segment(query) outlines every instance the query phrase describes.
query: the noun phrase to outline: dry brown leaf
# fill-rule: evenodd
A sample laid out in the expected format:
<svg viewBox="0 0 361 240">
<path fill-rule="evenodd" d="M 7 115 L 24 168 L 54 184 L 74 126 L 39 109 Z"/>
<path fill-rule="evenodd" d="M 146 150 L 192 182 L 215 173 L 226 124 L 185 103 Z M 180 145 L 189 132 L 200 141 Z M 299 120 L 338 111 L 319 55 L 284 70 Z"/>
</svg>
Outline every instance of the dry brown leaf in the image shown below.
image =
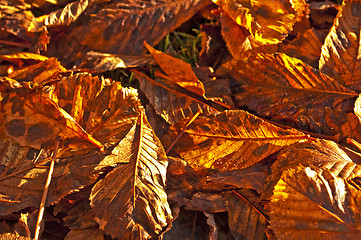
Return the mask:
<svg viewBox="0 0 361 240">
<path fill-rule="evenodd" d="M 250 190 L 242 189 L 232 192 L 228 192 L 224 194 L 224 201 L 227 203 L 226 206 L 228 212 L 228 216 L 229 226 L 232 233 L 235 239 L 241 239 L 245 237 L 248 239 L 261 240 L 266 239 L 267 216 L 262 212 L 263 207 L 259 202 L 259 196 Z"/>
<path fill-rule="evenodd" d="M 116 1 L 102 1 L 98 3 L 93 3 L 91 8 L 86 9 L 76 22 L 70 25 L 66 35 L 62 33 L 55 35 L 53 40 L 48 47 L 48 53 L 52 56 L 58 56 L 64 61 L 65 65 L 79 64 L 78 60 L 87 52 L 91 50 L 96 51 L 117 54 L 136 55 L 145 51 L 143 44 L 144 40 L 153 46 L 169 32 L 173 30 L 189 19 L 200 9 L 210 4 L 209 0 L 182 0 L 152 1 L 132 0 L 122 1 L 118 0 Z M 65 42 L 67 43 L 67 47 L 63 48 Z"/>
<path fill-rule="evenodd" d="M 154 59 L 162 69 L 168 76 L 170 80 L 182 87 L 199 95 L 203 96 L 205 92 L 204 88 L 203 83 L 199 81 L 199 80 L 193 71 L 191 65 L 178 58 L 173 57 L 160 51 L 155 49 L 146 43 L 143 43 L 148 50 Z"/>
<path fill-rule="evenodd" d="M 354 129 L 360 128 L 348 115 L 352 112 L 354 99 L 358 94 L 348 89 L 333 79 L 306 64 L 299 60 L 280 53 L 273 55 L 259 55 L 243 61 L 234 61 L 225 65 L 226 69 L 230 71 L 232 75 L 231 88 L 233 90 L 235 102 L 237 107 L 242 107 L 246 106 L 262 116 L 271 117 L 272 119 L 307 131 L 332 135 L 341 134 L 341 137 L 351 137 L 358 138 L 359 132 L 348 131 L 343 125 L 348 123 L 350 118 Z"/>
<path fill-rule="evenodd" d="M 149 55 L 134 56 L 130 55 L 121 55 L 102 53 L 91 51 L 87 53 L 78 68 L 85 68 L 90 69 L 93 71 L 101 72 L 110 71 L 114 70 L 118 68 L 122 68 L 143 67 L 149 65 L 155 65 L 154 59 Z"/>
<path fill-rule="evenodd" d="M 312 28 L 311 28 L 301 34 L 298 34 L 296 38 L 290 42 L 281 46 L 279 50 L 280 51 L 285 53 L 289 56 L 297 58 L 301 60 L 305 63 L 313 67 L 318 68 L 319 60 L 321 53 L 322 42 L 318 36 L 316 31 Z"/>
<path fill-rule="evenodd" d="M 361 197 L 360 188 L 355 187 L 352 183 L 341 176 L 336 176 L 327 168 L 317 168 L 310 166 L 308 167 L 297 167 L 284 171 L 274 190 L 269 206 L 270 224 L 270 229 L 275 233 L 278 238 L 307 239 L 323 239 L 327 238 L 338 239 L 359 239 L 361 227 L 358 219 L 360 219 L 360 201 Z M 354 177 L 360 177 L 360 172 Z M 296 158 L 303 158 L 303 155 Z"/>
<path fill-rule="evenodd" d="M 96 240 L 104 240 L 104 232 L 98 228 L 89 228 L 91 229 L 77 230 L 70 230 L 68 234 L 66 236 L 64 240 L 75 240 L 73 239 L 80 240 L 91 240 L 89 239 Z"/>
<path fill-rule="evenodd" d="M 213 2 L 220 6 L 237 24 L 246 28 L 253 37 L 254 41 L 260 44 L 276 44 L 282 41 L 292 29 L 294 24 L 298 19 L 298 14 L 293 7 L 291 3 L 298 4 L 303 1 L 293 1 L 291 2 L 287 0 L 267 1 L 252 1 L 234 0 L 213 0 Z M 298 10 L 302 10 L 304 8 L 295 8 Z"/>
<path fill-rule="evenodd" d="M 40 88 L 49 83 L 55 81 L 60 77 L 59 73 L 65 72 L 67 70 L 54 58 L 50 58 L 43 61 L 33 65 L 23 67 L 10 73 L 7 77 L 18 81 L 19 82 L 18 86 L 25 86 L 29 88 Z"/>
<path fill-rule="evenodd" d="M 203 117 L 199 117 L 185 130 L 185 134 L 178 141 L 174 148 L 177 153 L 188 163 L 201 165 L 205 167 L 215 168 L 224 170 L 239 169 L 251 166 L 279 150 L 297 142 L 308 138 L 309 137 L 293 129 L 284 129 L 275 126 L 247 112 L 240 110 L 226 111 L 213 116 Z M 170 131 L 172 136 L 176 136 L 180 131 L 179 127 L 175 126 L 171 126 Z M 180 125 L 184 124 L 185 119 Z"/>
<path fill-rule="evenodd" d="M 181 87 L 173 82 L 169 80 L 159 78 L 153 79 L 150 78 L 144 74 L 136 71 L 134 72 L 140 83 L 140 88 L 145 94 L 154 108 L 157 113 L 169 123 L 173 124 L 186 117 L 193 117 L 200 109 L 205 114 L 218 111 L 212 107 L 212 102 L 207 100 L 203 97 L 196 94 L 188 90 Z"/>
<path fill-rule="evenodd" d="M 167 161 L 163 147 L 151 128 L 144 115 L 141 114 L 135 126 L 130 130 L 128 134 L 119 144 L 122 148 L 124 152 L 121 156 L 128 159 L 128 164 L 120 164 L 93 187 L 90 198 L 92 207 L 96 215 L 100 228 L 113 237 L 124 239 L 148 239 L 157 236 L 162 230 L 172 219 L 171 212 L 167 200 L 167 195 L 164 190 L 166 174 Z"/>
<path fill-rule="evenodd" d="M 322 48 L 321 56 L 319 64 L 319 67 L 321 71 L 334 78 L 342 84 L 348 86 L 356 91 L 361 91 L 360 82 L 360 76 L 361 63 L 359 59 L 360 44 L 359 40 L 360 36 L 361 20 L 361 2 L 357 0 L 345 0 L 338 14 Z"/>
<path fill-rule="evenodd" d="M 34 238 L 20 236 L 16 234 L 12 233 L 4 233 L 0 234 L 0 240 L 31 240 Z"/>
<path fill-rule="evenodd" d="M 56 103 L 49 98 L 47 93 L 43 90 L 39 90 L 34 92 L 29 92 L 25 97 L 15 93 L 11 93 L 2 100 L 2 110 L 3 118 L 1 122 L 1 130 L 6 132 L 5 133 L 16 141 L 21 145 L 32 147 L 37 149 L 46 148 L 53 148 L 56 138 L 59 137 L 64 141 L 68 139 L 80 138 L 87 141 L 100 149 L 103 148 L 102 144 L 96 140 L 79 126 L 69 114 L 62 109 L 58 107 Z"/>
</svg>

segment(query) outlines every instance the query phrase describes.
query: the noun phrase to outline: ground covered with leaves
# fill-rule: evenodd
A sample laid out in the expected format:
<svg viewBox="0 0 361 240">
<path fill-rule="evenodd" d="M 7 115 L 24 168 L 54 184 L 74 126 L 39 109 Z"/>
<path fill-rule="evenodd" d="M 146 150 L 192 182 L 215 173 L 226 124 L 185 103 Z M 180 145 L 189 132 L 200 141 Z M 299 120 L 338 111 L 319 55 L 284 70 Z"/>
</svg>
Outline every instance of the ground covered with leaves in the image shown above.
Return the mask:
<svg viewBox="0 0 361 240">
<path fill-rule="evenodd" d="M 359 96 L 361 89 L 361 0 L 328 1 L 282 0 L 267 1 L 245 0 L 16 0 L 0 0 L 0 102 L 2 116 L 0 120 L 0 239 L 235 239 L 361 239 L 361 100 Z"/>
</svg>

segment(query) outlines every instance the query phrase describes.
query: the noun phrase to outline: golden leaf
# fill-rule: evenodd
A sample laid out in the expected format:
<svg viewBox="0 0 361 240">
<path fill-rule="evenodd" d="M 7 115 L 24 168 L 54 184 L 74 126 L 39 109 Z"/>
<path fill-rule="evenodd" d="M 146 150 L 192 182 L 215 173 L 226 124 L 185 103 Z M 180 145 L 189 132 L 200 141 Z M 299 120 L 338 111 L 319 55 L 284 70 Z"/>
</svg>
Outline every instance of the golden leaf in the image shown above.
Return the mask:
<svg viewBox="0 0 361 240">
<path fill-rule="evenodd" d="M 273 55 L 264 55 L 260 54 L 243 61 L 234 61 L 226 64 L 224 67 L 230 71 L 233 77 L 230 84 L 233 91 L 236 107 L 240 107 L 245 106 L 263 116 L 270 117 L 275 120 L 284 122 L 291 126 L 303 129 L 307 131 L 318 132 L 329 135 L 335 135 L 340 133 L 342 137 L 350 137 L 349 131 L 342 131 L 342 125 L 347 124 L 348 120 L 353 117 L 346 115 L 352 112 L 354 99 L 358 94 L 348 89 L 333 79 L 299 60 L 281 53 Z M 353 137 L 358 135 L 357 131 L 351 134 Z M 359 128 L 357 121 L 354 128 Z M 355 123 L 352 119 L 352 124 Z"/>
<path fill-rule="evenodd" d="M 280 179 L 274 189 L 274 192 L 269 205 L 270 227 L 278 238 L 307 239 L 323 239 L 327 238 L 338 239 L 346 238 L 351 239 L 358 239 L 360 235 L 360 198 L 361 200 L 360 187 L 356 188 L 353 184 L 342 177 L 335 175 L 327 168 L 317 168 L 311 166 L 307 167 L 297 167 L 284 171 Z M 355 176 L 360 178 L 360 172 Z M 304 156 L 297 156 L 303 158 Z"/>
<path fill-rule="evenodd" d="M 322 50 L 319 65 L 321 71 L 334 78 L 341 83 L 357 91 L 361 91 L 360 84 L 360 73 L 361 66 L 359 57 L 360 45 L 359 38 L 360 40 L 361 16 L 361 2 L 358 0 L 345 0 L 338 14 L 330 31 L 325 40 Z"/>
<path fill-rule="evenodd" d="M 119 144 L 124 151 L 123 157 L 129 160 L 129 164 L 120 164 L 94 186 L 90 197 L 92 208 L 96 215 L 100 228 L 113 237 L 124 239 L 137 238 L 146 239 L 161 233 L 162 229 L 170 222 L 172 218 L 170 209 L 167 200 L 167 195 L 164 190 L 167 164 L 167 159 L 163 148 L 143 114 L 141 114 L 135 126 L 130 130 L 128 134 Z"/>
<path fill-rule="evenodd" d="M 213 0 L 213 2 L 220 6 L 237 24 L 246 28 L 253 37 L 256 42 L 260 44 L 276 44 L 282 41 L 292 29 L 294 24 L 297 20 L 298 15 L 289 0 L 265 1 L 259 1 L 253 0 L 249 1 L 239 0 Z"/>
<path fill-rule="evenodd" d="M 202 117 L 195 119 L 175 146 L 175 150 L 183 159 L 189 163 L 225 170 L 245 168 L 250 166 L 285 147 L 308 138 L 307 136 L 295 130 L 291 129 L 286 130 L 275 126 L 249 113 L 239 110 L 225 111 L 214 116 Z M 171 126 L 170 130 L 172 135 L 175 135 L 181 130 L 176 127 Z"/>
<path fill-rule="evenodd" d="M 297 58 L 301 60 L 305 63 L 313 67 L 318 68 L 319 60 L 320 59 L 322 43 L 316 32 L 313 28 L 311 28 L 301 34 L 299 34 L 296 38 L 287 44 L 281 45 L 280 51 L 286 53 L 288 56 Z"/>
</svg>

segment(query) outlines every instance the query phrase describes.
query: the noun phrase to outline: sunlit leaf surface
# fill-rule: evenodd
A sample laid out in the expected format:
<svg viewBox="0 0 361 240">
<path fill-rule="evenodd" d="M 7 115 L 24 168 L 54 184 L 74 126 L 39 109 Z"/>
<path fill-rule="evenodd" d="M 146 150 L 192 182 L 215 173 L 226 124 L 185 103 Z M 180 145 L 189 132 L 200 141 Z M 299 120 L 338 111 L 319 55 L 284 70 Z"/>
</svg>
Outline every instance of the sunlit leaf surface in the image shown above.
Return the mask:
<svg viewBox="0 0 361 240">
<path fill-rule="evenodd" d="M 167 200 L 167 196 L 164 189 L 167 164 L 167 159 L 163 147 L 151 128 L 144 115 L 142 113 L 137 122 L 125 138 L 121 141 L 119 145 L 124 148 L 127 154 L 122 155 L 130 160 L 128 164 L 120 164 L 102 180 L 101 180 L 93 187 L 90 199 L 98 222 L 101 229 L 112 236 L 124 239 L 135 238 L 146 239 L 161 233 L 162 229 L 167 225 L 172 218 L 170 209 Z"/>
<path fill-rule="evenodd" d="M 241 110 L 236 110 L 232 111 L 227 111 L 213 116 L 203 117 L 199 117 L 185 130 L 185 134 L 176 145 L 175 150 L 180 155 L 189 163 L 225 170 L 238 169 L 251 166 L 275 152 L 294 143 L 307 139 L 307 136 L 295 130 L 291 129 L 286 130 L 275 126 L 253 115 Z M 172 130 L 176 132 L 176 128 L 172 128 Z"/>
<path fill-rule="evenodd" d="M 360 47 L 361 11 L 361 2 L 357 0 L 345 0 L 343 3 L 342 8 L 339 12 L 329 33 L 322 48 L 321 56 L 319 66 L 321 71 L 334 78 L 341 83 L 357 91 L 361 91 L 360 82 L 361 74 L 360 76 L 361 62 L 359 57 Z"/>
</svg>

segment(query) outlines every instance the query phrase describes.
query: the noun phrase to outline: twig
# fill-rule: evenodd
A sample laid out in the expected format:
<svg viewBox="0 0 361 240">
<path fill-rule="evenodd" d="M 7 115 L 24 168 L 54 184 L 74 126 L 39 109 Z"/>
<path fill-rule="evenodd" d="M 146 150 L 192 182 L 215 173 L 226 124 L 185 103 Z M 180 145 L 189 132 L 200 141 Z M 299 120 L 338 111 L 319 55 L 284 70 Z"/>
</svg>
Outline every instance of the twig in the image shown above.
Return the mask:
<svg viewBox="0 0 361 240">
<path fill-rule="evenodd" d="M 185 131 L 189 126 L 198 116 L 202 111 L 200 108 L 195 115 L 191 118 L 187 124 L 183 129 L 178 135 L 177 137 L 166 151 L 166 154 L 168 154 L 175 144 L 180 138 L 183 134 Z"/>
<path fill-rule="evenodd" d="M 57 154 L 59 146 L 61 140 L 58 138 L 56 141 L 53 155 L 51 160 L 48 174 L 44 189 L 39 209 L 39 213 L 36 225 L 35 230 L 34 240 L 38 240 L 40 231 L 40 226 L 43 219 L 43 217 L 45 206 L 47 196 L 51 180 L 53 171 L 54 169 L 55 161 Z"/>
</svg>

